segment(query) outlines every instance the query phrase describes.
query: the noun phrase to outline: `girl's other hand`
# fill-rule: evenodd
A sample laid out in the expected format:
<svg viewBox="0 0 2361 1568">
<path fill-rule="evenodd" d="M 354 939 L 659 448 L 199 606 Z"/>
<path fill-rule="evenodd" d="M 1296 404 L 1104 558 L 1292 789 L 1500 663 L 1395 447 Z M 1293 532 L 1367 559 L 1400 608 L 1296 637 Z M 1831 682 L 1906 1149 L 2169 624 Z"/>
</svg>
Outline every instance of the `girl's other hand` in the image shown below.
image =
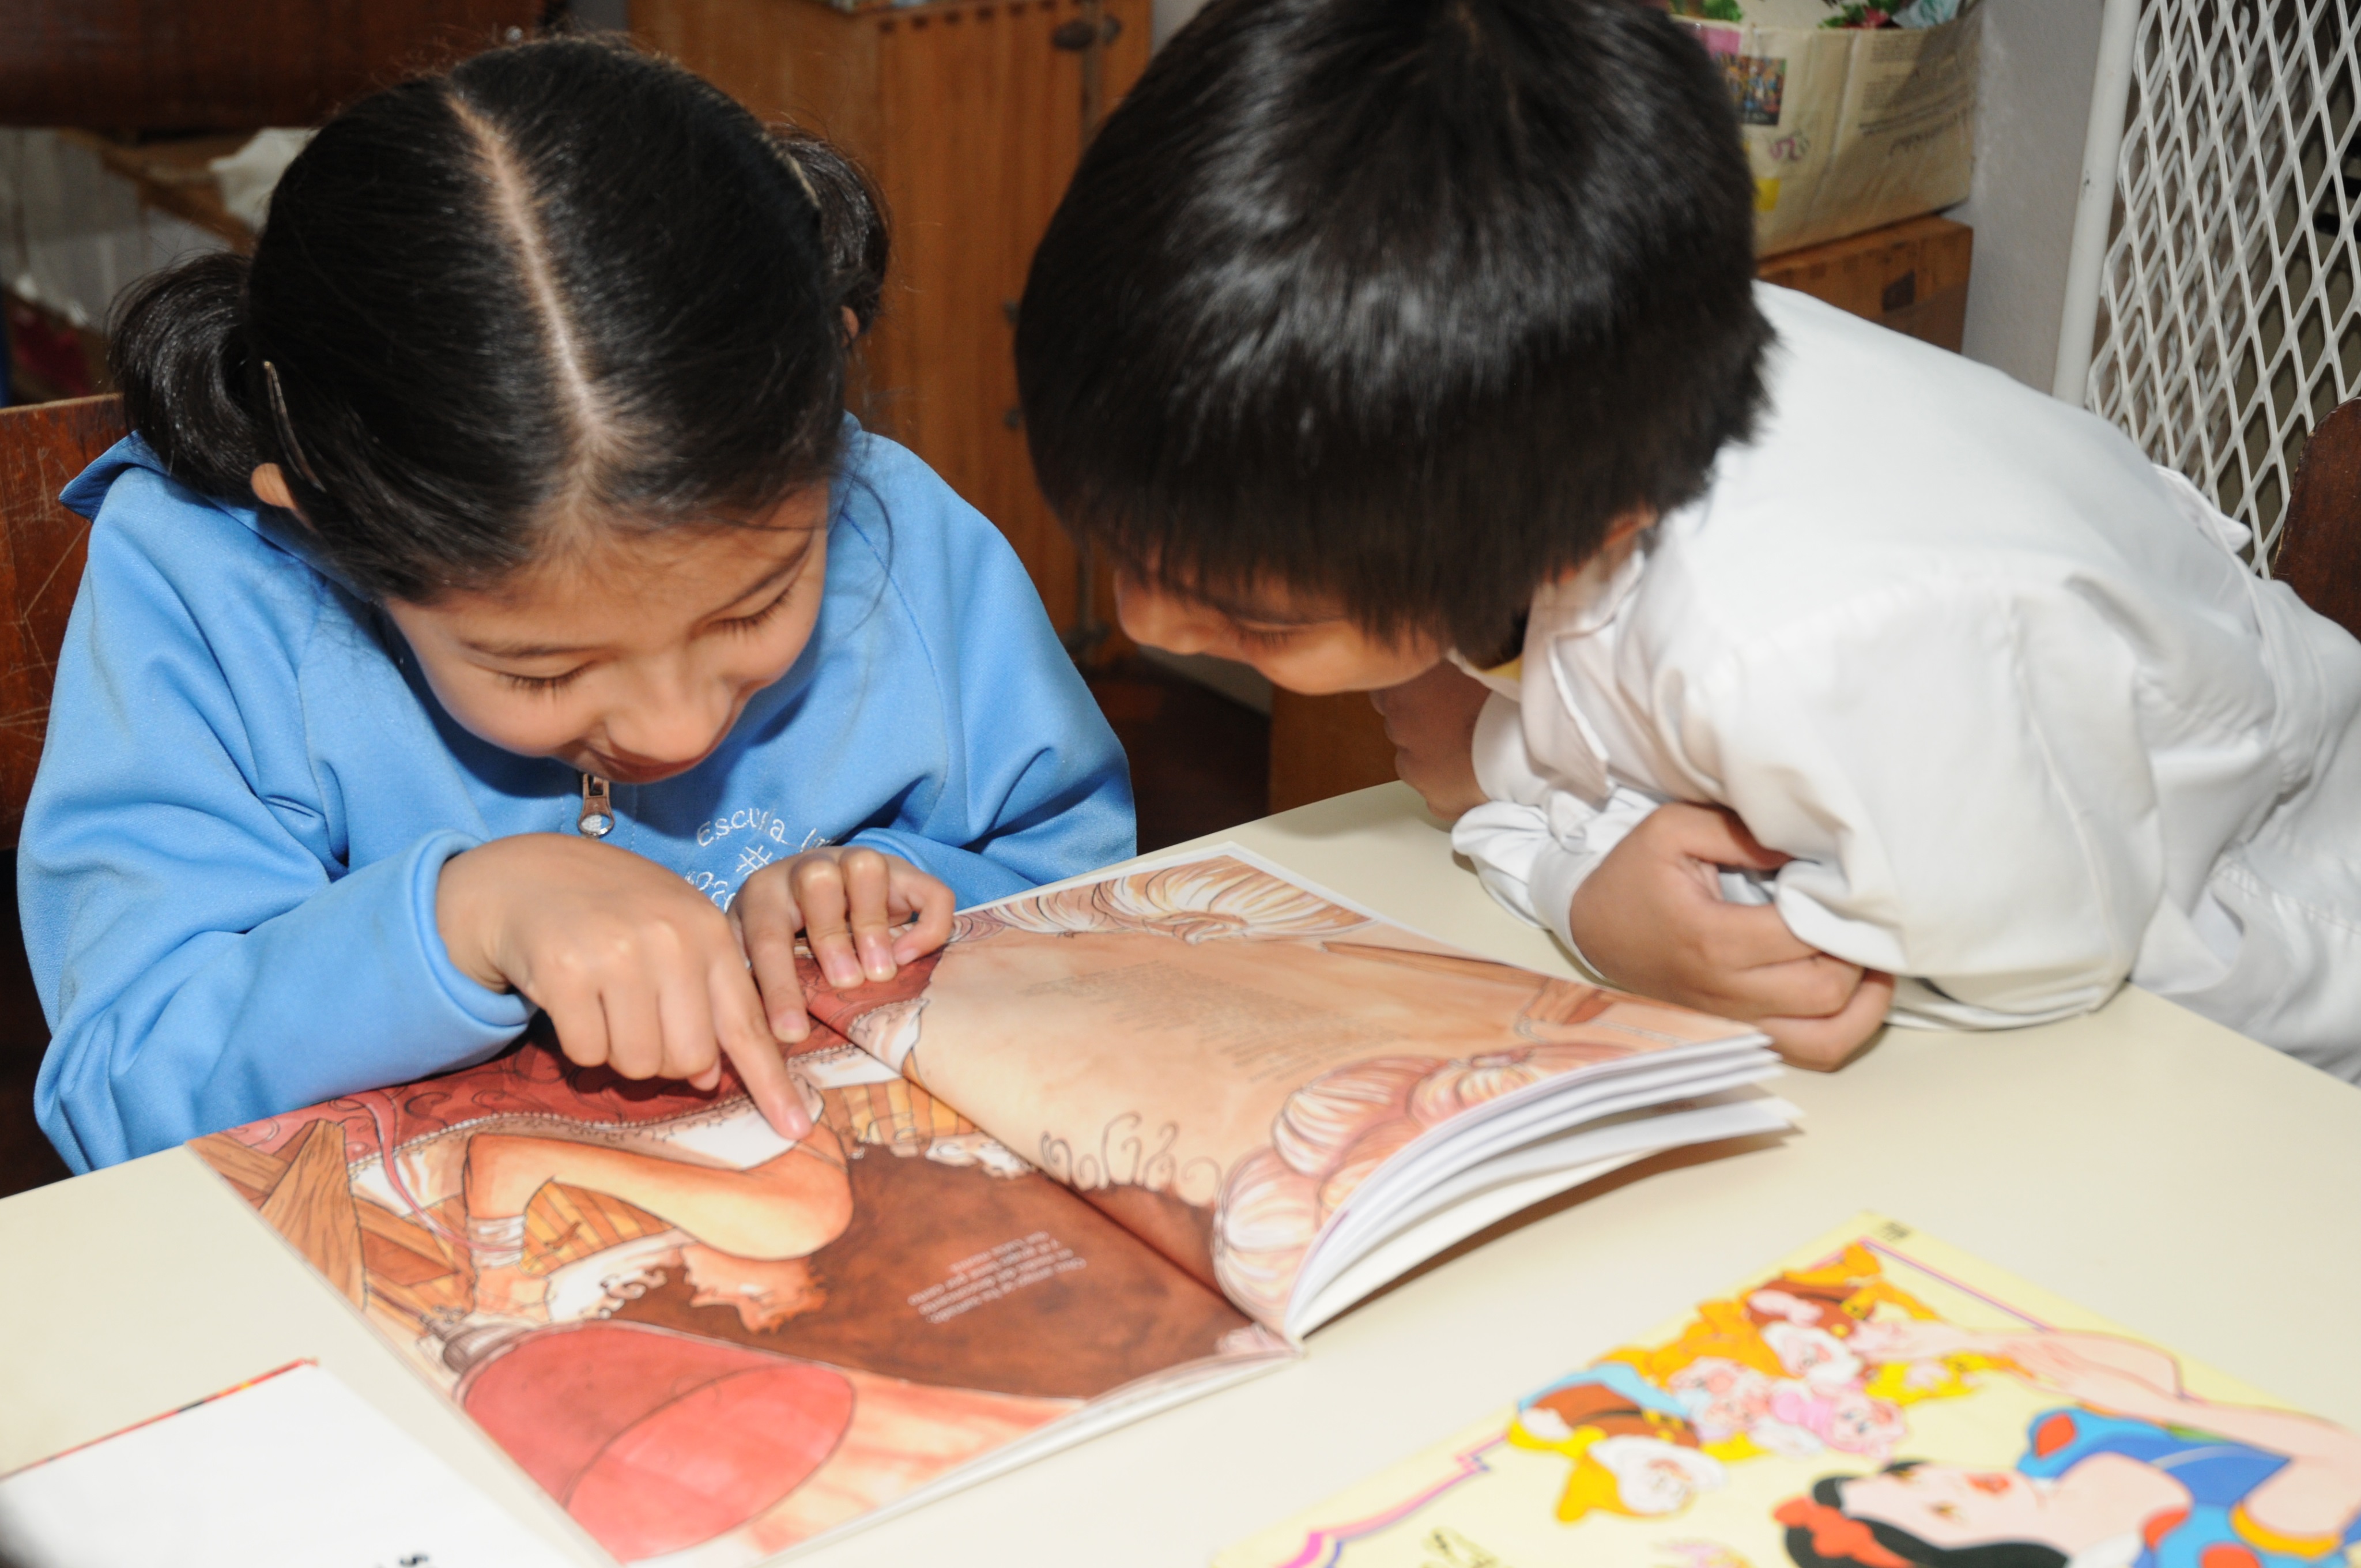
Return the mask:
<svg viewBox="0 0 2361 1568">
<path fill-rule="evenodd" d="M 900 967 L 940 948 L 950 934 L 956 897 L 946 884 L 899 858 L 856 845 L 811 850 L 764 868 L 743 883 L 730 907 L 768 1014 L 768 1029 L 781 1040 L 800 1041 L 809 1030 L 795 950 L 799 931 L 829 987 L 840 991 L 892 979 Z"/>
<path fill-rule="evenodd" d="M 708 1090 L 719 1080 L 719 1055 L 726 1053 L 766 1120 L 785 1137 L 799 1139 L 810 1131 L 809 1115 L 778 1048 L 729 917 L 673 872 L 627 850 L 561 834 L 533 834 L 495 839 L 447 861 L 438 883 L 436 924 L 455 965 L 486 987 L 519 992 L 550 1015 L 566 1057 L 582 1066 L 609 1066 L 624 1078 L 675 1078 Z"/>
<path fill-rule="evenodd" d="M 1732 812 L 1676 802 L 1655 809 L 1612 850 L 1576 890 L 1570 911 L 1571 930 L 1584 955 L 1610 982 L 1640 993 L 1757 1025 L 1791 1064 L 1821 1070 L 1834 1069 L 1864 1046 L 1883 1024 L 1893 992 L 1893 978 L 1823 953 L 1795 937 L 1773 906 L 1730 904 L 1722 900 L 1718 872 L 1722 866 L 1770 871 L 1791 858 L 1761 846 Z"/>
</svg>

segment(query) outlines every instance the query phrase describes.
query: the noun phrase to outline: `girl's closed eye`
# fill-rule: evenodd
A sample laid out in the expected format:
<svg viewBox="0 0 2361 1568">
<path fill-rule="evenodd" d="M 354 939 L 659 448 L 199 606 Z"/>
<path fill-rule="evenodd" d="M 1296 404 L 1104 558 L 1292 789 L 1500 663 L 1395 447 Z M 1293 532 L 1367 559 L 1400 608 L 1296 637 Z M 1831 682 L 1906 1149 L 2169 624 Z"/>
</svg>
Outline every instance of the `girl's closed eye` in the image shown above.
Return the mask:
<svg viewBox="0 0 2361 1568">
<path fill-rule="evenodd" d="M 765 579 L 752 586 L 744 598 L 772 587 L 771 595 L 759 608 L 741 615 L 719 617 L 706 624 L 705 631 L 736 635 L 752 634 L 775 619 L 804 586 L 820 535 L 807 532 L 801 545 L 778 564 Z"/>
<path fill-rule="evenodd" d="M 761 608 L 746 615 L 721 620 L 712 623 L 712 630 L 735 634 L 745 634 L 757 630 L 774 619 L 788 601 L 799 582 L 801 574 L 797 574 Z"/>
<path fill-rule="evenodd" d="M 534 676 L 508 672 L 497 672 L 504 681 L 519 690 L 543 694 L 554 693 L 572 684 L 588 667 L 586 663 L 553 676 Z"/>
</svg>

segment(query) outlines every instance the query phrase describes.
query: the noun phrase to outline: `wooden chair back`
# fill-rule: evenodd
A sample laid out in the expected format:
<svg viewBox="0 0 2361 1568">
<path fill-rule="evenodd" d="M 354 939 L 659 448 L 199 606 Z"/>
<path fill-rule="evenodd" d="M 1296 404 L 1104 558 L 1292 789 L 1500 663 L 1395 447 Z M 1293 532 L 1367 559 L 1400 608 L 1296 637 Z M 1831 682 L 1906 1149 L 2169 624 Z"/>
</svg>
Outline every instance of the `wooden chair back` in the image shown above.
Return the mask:
<svg viewBox="0 0 2361 1568">
<path fill-rule="evenodd" d="M 85 561 L 89 521 L 59 504 L 58 493 L 71 478 L 126 433 L 120 397 L 104 396 L 0 409 L 0 848 L 14 848 L 43 745 L 59 652 Z"/>
<path fill-rule="evenodd" d="M 2273 576 L 2290 584 L 2305 604 L 2361 639 L 2361 398 L 2341 404 L 2312 432 L 2298 468 L 2284 528 L 2273 565 Z"/>
</svg>

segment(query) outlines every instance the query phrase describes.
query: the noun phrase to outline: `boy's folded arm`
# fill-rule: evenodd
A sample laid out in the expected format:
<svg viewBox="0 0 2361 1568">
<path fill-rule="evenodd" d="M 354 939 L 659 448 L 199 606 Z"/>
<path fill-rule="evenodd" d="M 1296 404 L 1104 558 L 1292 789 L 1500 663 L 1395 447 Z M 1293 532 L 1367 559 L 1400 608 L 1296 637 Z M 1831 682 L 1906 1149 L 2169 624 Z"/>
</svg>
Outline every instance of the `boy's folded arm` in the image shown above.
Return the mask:
<svg viewBox="0 0 2361 1568">
<path fill-rule="evenodd" d="M 39 1121 L 76 1169 L 109 1164 L 252 1118 L 453 1066 L 514 1036 L 529 1014 L 521 999 L 485 991 L 452 968 L 434 925 L 434 887 L 443 861 L 473 842 L 456 832 L 428 835 L 398 855 L 343 876 L 281 812 L 317 829 L 319 802 L 266 801 L 248 774 L 256 766 L 231 680 L 168 586 L 103 528 L 94 532 L 91 572 L 61 657 L 49 740 L 19 846 L 19 887 L 25 941 L 54 1032 L 36 1089 Z"/>
<path fill-rule="evenodd" d="M 1453 827 L 1453 849 L 1471 861 L 1482 883 L 1499 903 L 1523 920 L 1550 931 L 1576 958 L 1596 971 L 1571 929 L 1570 914 L 1575 893 L 1608 855 L 1660 802 L 1637 791 L 1618 785 L 1603 806 L 1593 807 L 1567 791 L 1554 791 L 1546 806 L 1532 806 L 1498 798 L 1465 813 Z"/>
<path fill-rule="evenodd" d="M 1847 611 L 1821 636 L 1736 653 L 1695 686 L 1675 738 L 1705 794 L 1733 809 L 1763 844 L 1795 858 L 1778 870 L 1773 903 L 1793 933 L 1814 948 L 1906 979 L 1894 1005 L 1897 1022 L 1985 1027 L 2049 1021 L 2099 1006 L 2126 980 L 2164 887 L 2155 781 L 2136 702 L 2132 653 L 2092 608 L 2073 598 L 1940 585 L 1865 613 Z"/>
<path fill-rule="evenodd" d="M 1569 927 L 1574 893 L 1611 850 L 1661 803 L 1627 785 L 1612 785 L 1608 800 L 1594 806 L 1550 779 L 1532 758 L 1522 737 L 1520 703 L 1495 693 L 1478 718 L 1473 740 L 1474 769 L 1489 801 L 1463 814 L 1453 827 L 1453 850 L 1469 859 L 1485 888 L 1507 909 L 1527 922 L 1551 931 L 1585 966 L 1596 971 Z"/>
</svg>

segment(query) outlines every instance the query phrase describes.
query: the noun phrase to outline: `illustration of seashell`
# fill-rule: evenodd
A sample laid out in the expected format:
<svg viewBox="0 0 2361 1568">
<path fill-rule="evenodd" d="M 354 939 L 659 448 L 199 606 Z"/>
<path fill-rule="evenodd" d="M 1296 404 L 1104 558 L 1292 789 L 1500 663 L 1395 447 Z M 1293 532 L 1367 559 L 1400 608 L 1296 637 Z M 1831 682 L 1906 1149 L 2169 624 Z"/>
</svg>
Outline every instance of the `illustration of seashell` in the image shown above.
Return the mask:
<svg viewBox="0 0 2361 1568">
<path fill-rule="evenodd" d="M 1362 1061 L 1324 1073 L 1290 1095 L 1273 1124 L 1272 1145 L 1291 1168 L 1314 1179 L 1324 1178 L 1353 1142 L 1372 1127 L 1403 1113 L 1411 1088 L 1424 1076 L 1446 1063 L 1441 1058 L 1427 1057 L 1387 1057 Z"/>
<path fill-rule="evenodd" d="M 1220 938 L 1290 938 L 1331 935 L 1368 924 L 1368 918 L 1235 859 L 1219 858 L 1017 899 L 971 916 L 960 935 L 986 936 L 992 929 L 1005 928 L 1045 934 L 1148 932 L 1195 943 Z"/>
<path fill-rule="evenodd" d="M 1426 1130 L 1420 1123 L 1402 1115 L 1374 1127 L 1356 1139 L 1318 1190 L 1322 1220 L 1334 1213 L 1361 1184 L 1384 1163 Z"/>
<path fill-rule="evenodd" d="M 1320 1219 L 1316 1185 L 1266 1147 L 1253 1152 L 1234 1166 L 1216 1209 L 1213 1235 L 1216 1279 L 1248 1314 L 1276 1321 L 1280 1317 L 1303 1255 L 1316 1234 Z"/>
</svg>

